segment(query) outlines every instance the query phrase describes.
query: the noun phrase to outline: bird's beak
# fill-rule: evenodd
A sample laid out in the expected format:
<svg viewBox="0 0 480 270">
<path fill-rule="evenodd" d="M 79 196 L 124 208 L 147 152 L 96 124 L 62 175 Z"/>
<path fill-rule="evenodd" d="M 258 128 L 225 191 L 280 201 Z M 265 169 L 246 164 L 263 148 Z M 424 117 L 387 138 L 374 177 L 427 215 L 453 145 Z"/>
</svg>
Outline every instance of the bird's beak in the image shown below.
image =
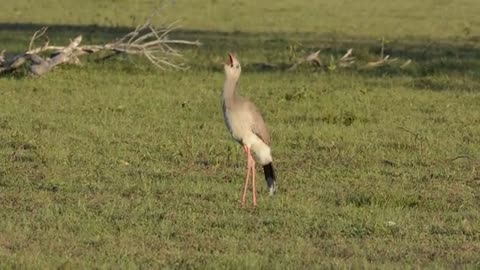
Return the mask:
<svg viewBox="0 0 480 270">
<path fill-rule="evenodd" d="M 232 54 L 233 53 L 230 53 L 228 54 L 230 62 L 230 66 L 233 67 L 233 58 L 234 58 Z"/>
</svg>

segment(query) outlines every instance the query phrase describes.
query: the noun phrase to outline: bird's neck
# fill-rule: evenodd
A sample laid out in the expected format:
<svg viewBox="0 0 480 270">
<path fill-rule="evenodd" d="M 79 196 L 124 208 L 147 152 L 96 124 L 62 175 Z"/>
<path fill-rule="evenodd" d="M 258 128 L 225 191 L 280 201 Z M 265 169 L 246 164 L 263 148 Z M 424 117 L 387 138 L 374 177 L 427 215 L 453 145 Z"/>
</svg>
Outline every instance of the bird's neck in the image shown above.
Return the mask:
<svg viewBox="0 0 480 270">
<path fill-rule="evenodd" d="M 236 91 L 237 80 L 235 79 L 231 79 L 227 78 L 224 83 L 223 92 L 223 98 L 226 106 L 228 107 L 233 103 L 236 93 L 235 89 Z"/>
</svg>

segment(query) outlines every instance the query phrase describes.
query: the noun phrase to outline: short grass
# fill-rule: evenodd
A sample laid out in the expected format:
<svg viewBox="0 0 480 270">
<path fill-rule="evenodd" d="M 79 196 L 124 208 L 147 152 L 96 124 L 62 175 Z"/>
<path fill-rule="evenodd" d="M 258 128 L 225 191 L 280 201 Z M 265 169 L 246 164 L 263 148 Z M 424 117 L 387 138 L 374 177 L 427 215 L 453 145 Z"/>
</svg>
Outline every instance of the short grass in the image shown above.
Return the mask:
<svg viewBox="0 0 480 270">
<path fill-rule="evenodd" d="M 473 1 L 406 1 L 398 7 L 383 1 L 372 5 L 365 2 L 323 1 L 329 11 L 341 18 L 361 9 L 372 12 L 371 7 L 388 6 L 384 25 L 371 26 L 383 34 L 397 19 L 414 32 L 394 32 L 386 51 L 402 60 L 413 59 L 414 63 L 406 69 L 388 68 L 373 70 L 326 70 L 306 67 L 292 73 L 282 70 L 297 55 L 322 47 L 325 56 L 338 56 L 353 46 L 361 62 L 372 60 L 380 53 L 378 41 L 363 30 L 356 31 L 343 26 L 340 19 L 327 28 L 314 31 L 313 20 L 299 21 L 294 10 L 328 12 L 307 1 L 276 1 L 253 8 L 253 1 L 232 1 L 240 10 L 234 20 L 251 23 L 244 26 L 230 21 L 222 26 L 225 14 L 213 13 L 200 22 L 199 2 L 177 1 L 178 15 L 192 18 L 177 36 L 203 41 L 204 47 L 185 51 L 192 68 L 185 72 L 160 72 L 142 61 L 121 58 L 102 63 L 87 60 L 82 67 L 62 67 L 41 78 L 23 77 L 21 73 L 0 78 L 0 268 L 72 269 L 109 268 L 279 269 L 348 268 L 480 268 L 480 49 L 474 33 L 478 33 L 477 17 L 469 14 L 480 7 Z M 239 201 L 245 164 L 242 149 L 228 137 L 221 114 L 220 97 L 223 75 L 219 65 L 230 49 L 235 49 L 243 64 L 241 92 L 262 107 L 273 137 L 273 152 L 279 180 L 279 193 L 272 198 L 268 197 L 261 177 L 257 208 L 240 208 Z M 39 23 L 53 24 L 50 33 L 51 42 L 65 42 L 76 34 L 83 33 L 87 42 L 110 40 L 123 31 L 133 10 L 148 7 L 148 1 L 130 3 L 131 10 L 125 9 L 128 1 L 116 1 L 102 9 L 117 9 L 120 26 L 102 24 L 96 15 L 95 1 L 86 1 L 80 16 L 59 13 L 59 7 L 75 7 L 76 2 L 42 1 L 42 6 L 24 0 L 11 2 L 6 8 L 17 12 L 1 12 L 5 23 L 0 28 L 0 45 L 12 51 L 21 51 Z M 445 20 L 470 22 L 472 29 L 468 35 L 449 25 L 444 32 L 416 27 L 416 20 L 408 16 L 407 3 L 420 6 L 412 14 L 433 10 L 424 22 L 435 24 L 437 2 L 449 7 Z M 249 12 L 262 14 L 269 8 L 281 19 L 273 27 L 261 16 L 247 16 Z M 229 3 L 212 1 L 203 8 L 226 10 Z M 364 17 L 348 16 L 347 24 L 361 25 Z M 25 5 L 37 11 L 28 13 Z M 74 24 L 66 28 L 55 24 Z M 96 23 L 102 26 L 84 26 Z"/>
<path fill-rule="evenodd" d="M 94 24 L 104 26 L 131 26 L 132 22 L 140 21 L 158 7 L 165 6 L 161 14 L 168 20 L 180 19 L 186 28 L 201 30 L 259 32 L 272 32 L 353 33 L 363 36 L 377 37 L 388 36 L 393 37 L 415 35 L 427 36 L 436 38 L 463 35 L 480 35 L 480 19 L 477 15 L 478 0 L 431 0 L 415 1 L 411 0 L 394 3 L 382 0 L 356 1 L 341 0 L 337 1 L 331 0 L 316 1 L 298 0 L 257 1 L 251 0 L 168 0 L 158 1 L 148 0 L 76 1 L 43 0 L 39 2 L 24 0 L 17 1 L 5 0 L 7 4 L 2 6 L 3 11 L 0 18 L 4 22 L 40 23 L 86 25 Z"/>
</svg>

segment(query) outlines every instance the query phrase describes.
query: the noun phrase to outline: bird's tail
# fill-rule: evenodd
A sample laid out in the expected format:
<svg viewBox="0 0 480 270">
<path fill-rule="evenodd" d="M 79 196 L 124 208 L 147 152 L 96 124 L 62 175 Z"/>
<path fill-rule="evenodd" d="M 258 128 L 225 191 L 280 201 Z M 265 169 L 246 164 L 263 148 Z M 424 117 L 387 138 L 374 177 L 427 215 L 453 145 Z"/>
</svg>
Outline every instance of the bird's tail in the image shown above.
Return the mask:
<svg viewBox="0 0 480 270">
<path fill-rule="evenodd" d="M 271 162 L 263 166 L 264 171 L 268 189 L 270 195 L 273 195 L 276 190 L 276 177 L 272 163 Z"/>
</svg>

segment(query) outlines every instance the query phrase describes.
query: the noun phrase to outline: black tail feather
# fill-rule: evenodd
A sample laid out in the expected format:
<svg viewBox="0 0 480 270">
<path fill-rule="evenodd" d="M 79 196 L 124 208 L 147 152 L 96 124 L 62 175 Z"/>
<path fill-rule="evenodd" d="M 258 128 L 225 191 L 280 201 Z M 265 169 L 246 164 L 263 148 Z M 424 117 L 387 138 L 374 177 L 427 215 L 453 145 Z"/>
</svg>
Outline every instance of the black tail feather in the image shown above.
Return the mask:
<svg viewBox="0 0 480 270">
<path fill-rule="evenodd" d="M 273 195 L 276 189 L 276 177 L 272 163 L 270 163 L 263 166 L 264 171 L 268 189 L 270 195 Z"/>
</svg>

